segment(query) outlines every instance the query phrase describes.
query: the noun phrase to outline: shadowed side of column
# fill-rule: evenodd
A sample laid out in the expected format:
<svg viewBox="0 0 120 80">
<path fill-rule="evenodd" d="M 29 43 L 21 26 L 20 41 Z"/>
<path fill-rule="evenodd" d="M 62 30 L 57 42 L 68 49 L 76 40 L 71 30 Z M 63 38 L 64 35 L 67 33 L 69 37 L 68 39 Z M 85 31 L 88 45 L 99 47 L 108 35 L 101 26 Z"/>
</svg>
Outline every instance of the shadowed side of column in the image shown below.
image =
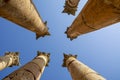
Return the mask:
<svg viewBox="0 0 120 80">
<path fill-rule="evenodd" d="M 114 0 L 116 1 L 108 0 L 88 0 L 87 4 L 86 4 L 82 10 L 73 22 L 69 28 L 68 27 L 65 33 L 67 34 L 67 37 L 71 39 L 71 40 L 78 37 L 79 35 L 86 34 L 86 33 L 94 31 L 105 27 L 115 23 L 120 22 L 120 0 Z"/>
</svg>

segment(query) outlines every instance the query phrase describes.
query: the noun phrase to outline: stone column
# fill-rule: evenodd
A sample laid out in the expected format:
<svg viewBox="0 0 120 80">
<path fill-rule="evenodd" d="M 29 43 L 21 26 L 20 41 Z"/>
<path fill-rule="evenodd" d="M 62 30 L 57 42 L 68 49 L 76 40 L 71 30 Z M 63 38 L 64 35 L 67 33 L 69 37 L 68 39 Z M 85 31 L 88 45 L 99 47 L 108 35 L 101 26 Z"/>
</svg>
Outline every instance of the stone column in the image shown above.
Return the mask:
<svg viewBox="0 0 120 80">
<path fill-rule="evenodd" d="M 38 55 L 31 61 L 26 64 L 22 67 L 10 74 L 3 79 L 4 80 L 40 80 L 40 78 L 45 68 L 45 66 L 47 66 L 49 62 L 50 59 L 49 58 L 50 54 L 47 54 L 43 52 L 39 52 L 38 50 Z"/>
<path fill-rule="evenodd" d="M 82 10 L 73 22 L 71 26 L 69 28 L 68 27 L 66 32 L 64 32 L 68 35 L 66 36 L 71 39 L 71 40 L 78 37 L 80 35 L 90 32 L 100 29 L 115 23 L 120 22 L 120 0 L 88 0 L 87 4 L 86 4 Z"/>
<path fill-rule="evenodd" d="M 79 3 L 80 0 L 66 0 L 65 3 L 65 4 L 64 8 L 63 13 L 67 13 L 69 15 L 70 14 L 75 15 L 76 10 L 77 12 L 77 7 Z"/>
<path fill-rule="evenodd" d="M 50 35 L 48 31 L 48 28 L 46 26 L 46 21 L 44 24 L 37 10 L 32 2 L 32 0 L 0 0 L 0 16 L 13 22 L 23 27 L 36 33 L 36 39 L 38 39 L 40 37 L 44 37 L 46 35 Z"/>
<path fill-rule="evenodd" d="M 15 65 L 17 65 L 18 67 L 19 63 L 19 53 L 17 52 L 9 52 L 5 53 L 5 56 L 0 56 L 0 70 L 2 70 L 7 67 L 11 67 Z"/>
<path fill-rule="evenodd" d="M 107 80 L 105 79 L 99 74 L 90 68 L 86 65 L 76 59 L 77 55 L 70 55 L 72 54 L 68 55 L 64 54 L 63 67 L 67 67 L 72 77 L 72 80 Z"/>
</svg>

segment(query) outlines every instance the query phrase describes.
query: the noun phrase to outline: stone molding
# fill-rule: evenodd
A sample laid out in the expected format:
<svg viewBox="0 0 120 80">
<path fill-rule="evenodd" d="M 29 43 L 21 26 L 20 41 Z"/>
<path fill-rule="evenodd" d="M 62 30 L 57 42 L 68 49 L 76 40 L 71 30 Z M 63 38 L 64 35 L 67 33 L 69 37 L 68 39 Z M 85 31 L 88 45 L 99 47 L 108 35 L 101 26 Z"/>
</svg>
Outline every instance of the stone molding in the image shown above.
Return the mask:
<svg viewBox="0 0 120 80">
<path fill-rule="evenodd" d="M 65 3 L 64 9 L 62 13 L 67 13 L 69 15 L 70 14 L 75 15 L 76 10 L 77 12 L 77 7 L 80 0 L 66 0 Z"/>
<path fill-rule="evenodd" d="M 68 59 L 71 58 L 75 58 L 76 60 L 77 56 L 78 55 L 66 54 L 64 52 L 63 56 L 64 54 L 63 64 L 62 65 L 63 67 L 67 67 L 67 63 L 66 65 Z"/>
</svg>

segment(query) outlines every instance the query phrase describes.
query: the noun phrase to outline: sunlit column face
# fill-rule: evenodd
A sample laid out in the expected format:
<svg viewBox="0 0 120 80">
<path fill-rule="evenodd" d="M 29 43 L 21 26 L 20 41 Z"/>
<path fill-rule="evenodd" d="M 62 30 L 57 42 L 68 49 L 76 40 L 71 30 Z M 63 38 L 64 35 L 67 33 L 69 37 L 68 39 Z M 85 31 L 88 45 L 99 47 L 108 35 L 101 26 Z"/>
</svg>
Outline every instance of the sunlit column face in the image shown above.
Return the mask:
<svg viewBox="0 0 120 80">
<path fill-rule="evenodd" d="M 19 53 L 17 52 L 8 52 L 6 53 L 5 54 L 5 55 L 0 57 L 0 70 L 2 70 L 7 67 L 18 66 L 19 64 Z"/>
<path fill-rule="evenodd" d="M 47 29 L 46 25 L 42 20 L 36 8 L 32 2 L 31 0 L 10 0 L 6 2 L 5 3 L 1 8 L 0 6 L 0 16 L 9 20 L 29 30 L 31 30 L 31 31 L 36 33 L 36 39 L 38 39 L 40 37 L 44 37 L 46 35 L 50 35 L 48 31 L 48 27 Z"/>
<path fill-rule="evenodd" d="M 92 69 L 90 68 L 86 65 L 76 59 L 77 56 L 75 55 L 68 54 L 70 55 L 68 55 L 64 54 L 64 61 L 63 59 L 64 63 L 63 61 L 63 67 L 67 67 L 68 71 L 69 71 L 73 80 L 105 80 L 103 77 Z"/>
<path fill-rule="evenodd" d="M 38 50 L 38 55 L 31 61 L 26 64 L 22 67 L 12 73 L 4 78 L 3 80 L 10 80 L 8 79 L 17 80 L 39 80 L 41 76 L 44 71 L 45 67 L 48 65 L 50 58 L 49 59 L 50 54 L 47 54 L 43 52 L 39 52 Z"/>
</svg>

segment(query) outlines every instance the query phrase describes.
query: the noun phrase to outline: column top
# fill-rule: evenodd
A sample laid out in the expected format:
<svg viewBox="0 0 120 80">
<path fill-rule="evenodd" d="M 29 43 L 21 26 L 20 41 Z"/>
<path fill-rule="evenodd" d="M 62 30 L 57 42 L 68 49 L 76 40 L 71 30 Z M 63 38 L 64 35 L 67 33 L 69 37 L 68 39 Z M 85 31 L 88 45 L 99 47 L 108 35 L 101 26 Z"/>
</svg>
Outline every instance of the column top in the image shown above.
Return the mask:
<svg viewBox="0 0 120 80">
<path fill-rule="evenodd" d="M 48 63 L 50 62 L 50 53 L 48 53 L 37 51 L 37 56 L 41 56 L 41 55 L 46 57 L 47 59 L 46 67 L 47 65 L 48 67 Z"/>
<path fill-rule="evenodd" d="M 7 52 L 6 51 L 5 56 L 10 56 L 12 59 L 12 65 L 9 67 L 12 67 L 14 65 L 19 66 L 20 64 L 19 60 L 20 62 L 19 53 L 20 52 Z"/>
<path fill-rule="evenodd" d="M 43 37 L 47 35 L 49 36 L 52 35 L 48 32 L 49 28 L 47 26 L 47 21 L 44 22 L 45 28 L 43 32 L 41 32 L 37 33 L 36 31 L 36 41 L 39 37 Z"/>
<path fill-rule="evenodd" d="M 76 10 L 77 12 L 77 7 L 80 0 L 66 0 L 65 3 L 64 9 L 62 13 L 67 13 L 69 15 L 70 14 L 75 15 Z"/>
<path fill-rule="evenodd" d="M 77 58 L 77 55 L 67 54 L 63 53 L 64 57 L 62 66 L 65 67 L 66 67 L 66 62 L 70 57 Z"/>
</svg>

